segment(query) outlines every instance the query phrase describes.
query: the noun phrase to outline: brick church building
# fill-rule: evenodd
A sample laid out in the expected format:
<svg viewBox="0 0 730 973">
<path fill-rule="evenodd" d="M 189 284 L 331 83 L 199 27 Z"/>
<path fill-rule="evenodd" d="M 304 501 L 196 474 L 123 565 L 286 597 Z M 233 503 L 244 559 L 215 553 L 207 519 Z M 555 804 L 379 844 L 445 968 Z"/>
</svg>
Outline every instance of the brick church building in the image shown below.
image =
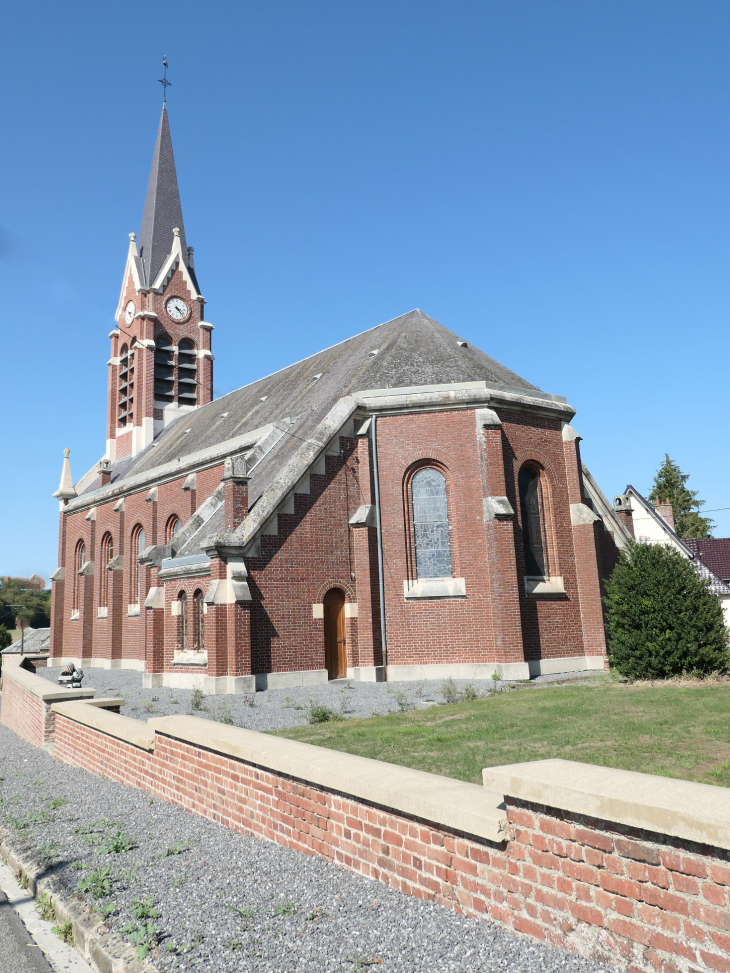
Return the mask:
<svg viewBox="0 0 730 973">
<path fill-rule="evenodd" d="M 544 673 L 603 668 L 607 660 L 599 579 L 613 566 L 620 523 L 601 515 L 607 504 L 581 463 L 573 409 L 562 396 L 546 394 L 417 309 L 213 401 L 212 333 L 185 234 L 167 113 L 163 106 L 139 237 L 131 236 L 108 362 L 107 440 L 104 458 L 74 485 L 66 452 L 60 489 L 59 566 L 53 575 L 52 657 L 87 666 L 142 669 L 146 686 L 200 687 L 209 694 L 320 683 L 339 676 L 359 680 L 442 678 L 526 678 Z"/>
</svg>

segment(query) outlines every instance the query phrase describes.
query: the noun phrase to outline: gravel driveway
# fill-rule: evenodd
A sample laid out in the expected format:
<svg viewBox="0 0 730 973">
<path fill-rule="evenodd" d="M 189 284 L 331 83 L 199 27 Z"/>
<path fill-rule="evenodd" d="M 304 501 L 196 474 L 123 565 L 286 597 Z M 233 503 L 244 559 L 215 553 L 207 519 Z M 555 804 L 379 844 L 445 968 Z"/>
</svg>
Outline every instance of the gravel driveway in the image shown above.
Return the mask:
<svg viewBox="0 0 730 973">
<path fill-rule="evenodd" d="M 101 885 L 97 906 L 111 911 L 106 923 L 119 933 L 131 923 L 151 923 L 159 929 L 152 955 L 159 968 L 221 973 L 225 971 L 354 971 L 372 967 L 393 973 L 472 971 L 592 971 L 608 969 L 515 934 L 483 919 L 466 919 L 441 906 L 417 900 L 328 863 L 256 838 L 239 835 L 145 794 L 57 762 L 0 725 L 0 819 L 10 831 L 10 840 L 22 852 L 44 862 L 57 887 L 74 893 L 80 880 L 97 878 Z M 133 920 L 134 900 L 158 911 L 155 918 Z"/>
</svg>

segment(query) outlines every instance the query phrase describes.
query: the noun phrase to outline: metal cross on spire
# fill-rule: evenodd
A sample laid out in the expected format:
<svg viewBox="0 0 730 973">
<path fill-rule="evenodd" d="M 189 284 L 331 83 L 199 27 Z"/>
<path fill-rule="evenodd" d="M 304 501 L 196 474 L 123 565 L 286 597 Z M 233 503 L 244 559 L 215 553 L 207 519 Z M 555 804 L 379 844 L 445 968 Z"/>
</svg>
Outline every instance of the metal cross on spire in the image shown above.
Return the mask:
<svg viewBox="0 0 730 973">
<path fill-rule="evenodd" d="M 163 84 L 163 104 L 166 103 L 166 93 L 167 87 L 171 86 L 172 83 L 167 80 L 167 74 L 168 64 L 166 59 L 166 55 L 163 55 L 163 60 L 164 74 L 163 79 L 158 79 L 159 83 Z"/>
</svg>

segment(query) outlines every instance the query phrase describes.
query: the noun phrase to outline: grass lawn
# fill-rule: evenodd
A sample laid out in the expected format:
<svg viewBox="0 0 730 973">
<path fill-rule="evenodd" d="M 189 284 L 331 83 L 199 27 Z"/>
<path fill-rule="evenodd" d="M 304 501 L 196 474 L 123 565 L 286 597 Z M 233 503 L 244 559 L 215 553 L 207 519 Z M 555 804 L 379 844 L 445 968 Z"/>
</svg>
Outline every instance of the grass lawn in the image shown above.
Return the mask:
<svg viewBox="0 0 730 973">
<path fill-rule="evenodd" d="M 481 784 L 483 767 L 555 757 L 726 786 L 730 786 L 730 684 L 629 686 L 601 676 L 593 684 L 580 686 L 534 686 L 474 701 L 365 719 L 349 719 L 282 731 L 276 735 Z"/>
</svg>

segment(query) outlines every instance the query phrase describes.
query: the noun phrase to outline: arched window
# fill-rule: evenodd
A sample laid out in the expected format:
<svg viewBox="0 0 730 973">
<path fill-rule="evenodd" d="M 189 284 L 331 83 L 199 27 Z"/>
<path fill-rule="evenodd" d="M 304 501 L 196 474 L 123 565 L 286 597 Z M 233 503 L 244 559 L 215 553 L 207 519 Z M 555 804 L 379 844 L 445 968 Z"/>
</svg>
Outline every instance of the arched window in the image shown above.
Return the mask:
<svg viewBox="0 0 730 973">
<path fill-rule="evenodd" d="M 142 525 L 137 525 L 133 530 L 132 534 L 131 557 L 131 577 L 130 594 L 134 604 L 141 605 L 142 583 L 142 569 L 138 561 L 138 556 L 145 550 L 145 533 Z"/>
<path fill-rule="evenodd" d="M 437 469 L 430 467 L 418 469 L 411 481 L 411 495 L 412 501 L 416 571 L 418 579 L 452 577 L 452 571 L 446 484 L 444 475 Z"/>
<path fill-rule="evenodd" d="M 546 578 L 548 568 L 546 554 L 544 515 L 541 477 L 539 471 L 530 467 L 524 467 L 519 471 L 518 479 L 526 576 Z"/>
<path fill-rule="evenodd" d="M 181 523 L 179 519 L 176 515 L 172 515 L 167 521 L 165 534 L 166 536 L 166 543 L 169 544 L 179 531 L 181 527 Z"/>
<path fill-rule="evenodd" d="M 179 650 L 185 653 L 188 649 L 188 627 L 187 604 L 187 596 L 185 591 L 181 591 L 178 596 L 180 610 L 178 631 L 179 643 Z"/>
<path fill-rule="evenodd" d="M 198 589 L 194 595 L 194 623 L 195 629 L 194 633 L 195 643 L 195 652 L 204 652 L 204 596 L 202 590 Z"/>
<path fill-rule="evenodd" d="M 81 580 L 79 574 L 80 570 L 86 562 L 85 549 L 85 543 L 81 539 L 77 544 L 75 552 L 74 561 L 73 597 L 72 604 L 73 611 L 79 611 L 80 603 L 80 590 Z"/>
<path fill-rule="evenodd" d="M 163 406 L 174 401 L 174 351 L 170 338 L 166 333 L 158 337 L 155 342 L 154 371 L 154 398 L 156 403 L 160 403 Z"/>
<path fill-rule="evenodd" d="M 118 380 L 118 426 L 133 425 L 134 407 L 134 344 L 136 339 L 133 339 L 129 347 L 124 343 L 120 350 Z"/>
<path fill-rule="evenodd" d="M 182 339 L 178 345 L 178 404 L 195 406 L 197 402 L 197 357 L 195 345 L 190 339 Z"/>
<path fill-rule="evenodd" d="M 111 533 L 106 533 L 102 539 L 101 545 L 100 572 L 101 576 L 100 581 L 100 592 L 99 607 L 108 607 L 109 580 L 109 572 L 107 568 L 110 561 L 113 557 L 113 541 Z"/>
</svg>

